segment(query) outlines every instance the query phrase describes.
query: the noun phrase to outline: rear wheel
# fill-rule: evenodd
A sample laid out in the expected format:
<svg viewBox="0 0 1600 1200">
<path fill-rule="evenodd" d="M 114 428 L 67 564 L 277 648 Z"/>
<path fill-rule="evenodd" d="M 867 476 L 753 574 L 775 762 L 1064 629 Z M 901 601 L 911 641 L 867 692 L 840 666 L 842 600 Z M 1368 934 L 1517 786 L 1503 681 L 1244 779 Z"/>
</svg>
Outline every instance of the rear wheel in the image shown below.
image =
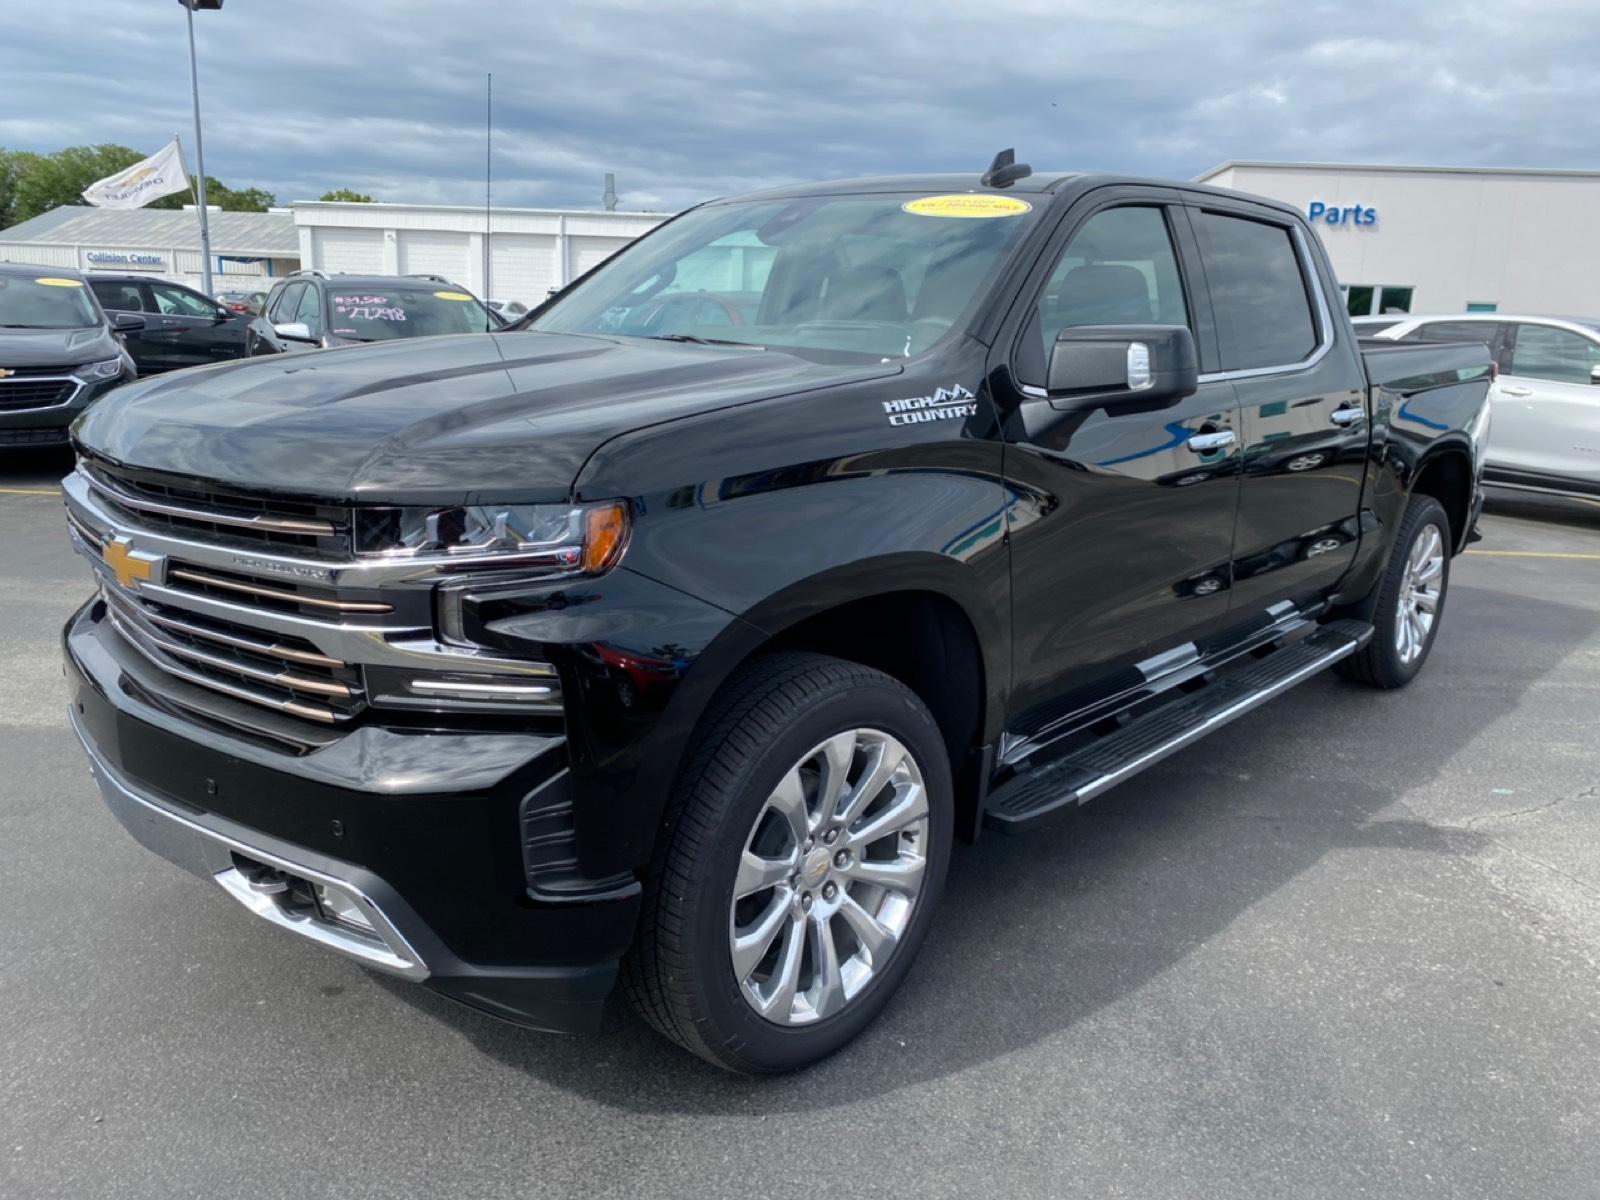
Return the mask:
<svg viewBox="0 0 1600 1200">
<path fill-rule="evenodd" d="M 1407 505 L 1386 570 L 1378 581 L 1372 619 L 1375 635 L 1362 650 L 1336 664 L 1336 671 L 1348 678 L 1375 687 L 1390 689 L 1407 685 L 1421 669 L 1428 656 L 1442 618 L 1450 569 L 1450 524 L 1442 505 L 1432 496 L 1414 495 Z"/>
<path fill-rule="evenodd" d="M 950 770 L 940 731 L 916 694 L 880 671 L 812 654 L 782 654 L 760 660 L 729 683 L 691 745 L 646 886 L 639 938 L 622 971 L 624 990 L 648 1022 L 683 1046 L 728 1069 L 762 1074 L 798 1068 L 830 1054 L 859 1033 L 888 1002 L 926 933 L 947 866 L 952 827 Z"/>
</svg>

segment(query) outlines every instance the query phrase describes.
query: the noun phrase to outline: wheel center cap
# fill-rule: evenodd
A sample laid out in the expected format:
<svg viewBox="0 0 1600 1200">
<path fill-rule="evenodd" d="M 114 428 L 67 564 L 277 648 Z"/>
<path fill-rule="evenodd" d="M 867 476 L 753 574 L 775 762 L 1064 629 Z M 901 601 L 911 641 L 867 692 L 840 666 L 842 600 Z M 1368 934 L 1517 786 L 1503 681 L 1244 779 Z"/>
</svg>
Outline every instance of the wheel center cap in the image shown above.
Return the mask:
<svg viewBox="0 0 1600 1200">
<path fill-rule="evenodd" d="M 829 873 L 831 862 L 831 853 L 827 848 L 819 847 L 808 854 L 801 871 L 802 882 L 808 887 L 814 887 L 822 883 Z"/>
</svg>

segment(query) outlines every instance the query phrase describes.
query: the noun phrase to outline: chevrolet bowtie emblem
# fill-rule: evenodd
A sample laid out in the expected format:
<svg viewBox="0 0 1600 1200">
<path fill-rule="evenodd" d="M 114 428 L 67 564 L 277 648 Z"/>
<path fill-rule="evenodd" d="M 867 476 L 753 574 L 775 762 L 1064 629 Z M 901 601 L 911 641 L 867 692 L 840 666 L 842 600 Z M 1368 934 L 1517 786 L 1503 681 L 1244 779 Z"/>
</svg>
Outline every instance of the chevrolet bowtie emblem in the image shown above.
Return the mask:
<svg viewBox="0 0 1600 1200">
<path fill-rule="evenodd" d="M 0 368 L 0 379 L 5 379 L 17 374 L 13 369 Z"/>
<path fill-rule="evenodd" d="M 122 587 L 132 590 L 141 582 L 160 583 L 164 557 L 134 550 L 128 538 L 118 537 L 105 544 L 102 550 L 102 558 Z"/>
</svg>

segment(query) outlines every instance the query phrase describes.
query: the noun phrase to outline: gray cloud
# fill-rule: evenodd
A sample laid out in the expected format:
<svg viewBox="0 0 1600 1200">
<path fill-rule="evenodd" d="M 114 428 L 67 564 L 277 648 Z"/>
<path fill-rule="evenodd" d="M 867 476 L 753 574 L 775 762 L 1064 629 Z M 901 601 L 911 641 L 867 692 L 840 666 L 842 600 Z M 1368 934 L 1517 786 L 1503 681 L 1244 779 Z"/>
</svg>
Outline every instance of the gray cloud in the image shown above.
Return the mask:
<svg viewBox="0 0 1600 1200">
<path fill-rule="evenodd" d="M 263 185 L 287 202 L 348 185 L 385 199 L 473 204 L 482 200 L 484 72 L 495 74 L 497 202 L 536 205 L 596 204 L 603 171 L 616 171 L 624 207 L 675 209 L 700 199 L 796 179 L 951 168 L 977 170 L 1004 144 L 1043 169 L 1107 169 L 1184 178 L 1229 157 L 1536 166 L 1598 167 L 1591 114 L 1600 110 L 1600 13 L 1590 0 L 1417 0 L 1401 5 L 1333 3 L 1010 0 L 955 4 L 594 0 L 560 7 L 492 0 L 472 4 L 400 0 L 229 0 L 223 12 L 197 15 L 209 172 L 236 186 Z M 8 17 L 6 69 L 0 76 L 0 145 L 43 150 L 109 140 L 151 150 L 189 123 L 183 11 L 168 0 L 87 0 L 20 7 Z"/>
</svg>

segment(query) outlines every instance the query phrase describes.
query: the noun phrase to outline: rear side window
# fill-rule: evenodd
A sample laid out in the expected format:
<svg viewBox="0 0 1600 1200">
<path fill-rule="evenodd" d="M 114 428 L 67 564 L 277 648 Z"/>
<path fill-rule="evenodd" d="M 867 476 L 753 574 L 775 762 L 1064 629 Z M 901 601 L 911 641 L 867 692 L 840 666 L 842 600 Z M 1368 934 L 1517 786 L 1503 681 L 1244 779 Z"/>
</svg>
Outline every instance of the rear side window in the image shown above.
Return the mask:
<svg viewBox="0 0 1600 1200">
<path fill-rule="evenodd" d="M 109 280 L 91 280 L 90 287 L 104 308 L 111 310 L 139 312 L 144 309 L 138 285 Z"/>
<path fill-rule="evenodd" d="M 1590 340 L 1570 331 L 1549 326 L 1521 323 L 1516 326 L 1516 336 L 1507 374 L 1551 381 L 1589 385 L 1594 381 L 1592 373 L 1600 364 L 1600 347 Z"/>
<path fill-rule="evenodd" d="M 1195 220 L 1219 338 L 1222 369 L 1231 370 L 1286 366 L 1302 362 L 1317 346 L 1317 333 L 1305 277 L 1290 231 L 1283 226 L 1211 212 L 1198 212 Z"/>
<path fill-rule="evenodd" d="M 285 286 L 269 307 L 269 319 L 274 325 L 292 322 L 295 307 L 306 284 L 294 283 Z"/>
</svg>

